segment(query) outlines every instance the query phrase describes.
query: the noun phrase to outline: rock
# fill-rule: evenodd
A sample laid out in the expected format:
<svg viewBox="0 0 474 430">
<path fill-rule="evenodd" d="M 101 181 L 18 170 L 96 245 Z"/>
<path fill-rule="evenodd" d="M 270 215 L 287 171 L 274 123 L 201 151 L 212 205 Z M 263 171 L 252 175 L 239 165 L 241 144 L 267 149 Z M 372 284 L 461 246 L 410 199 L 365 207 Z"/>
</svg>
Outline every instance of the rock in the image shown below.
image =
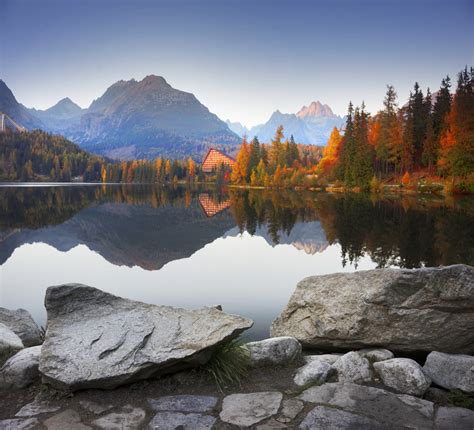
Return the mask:
<svg viewBox="0 0 474 430">
<path fill-rule="evenodd" d="M 373 363 L 391 359 L 394 358 L 394 354 L 390 351 L 386 349 L 380 348 L 367 348 L 357 351 L 362 357 L 367 359 L 371 362 Z"/>
<path fill-rule="evenodd" d="M 342 356 L 334 363 L 333 368 L 337 370 L 339 382 L 350 382 L 359 383 L 368 382 L 373 379 L 373 376 L 368 359 L 361 357 L 357 352 L 353 351 Z"/>
<path fill-rule="evenodd" d="M 423 373 L 423 370 L 419 364 L 412 359 L 404 358 L 394 358 L 388 360 L 377 362 L 373 364 L 375 370 L 382 380 L 383 384 L 401 393 L 414 395 L 417 396 L 422 396 L 431 384 L 431 380 Z"/>
<path fill-rule="evenodd" d="M 155 411 L 193 412 L 209 412 L 213 410 L 217 403 L 217 397 L 196 395 L 176 395 L 174 396 L 164 396 L 157 399 L 148 399 L 148 402 L 151 408 Z"/>
<path fill-rule="evenodd" d="M 92 422 L 92 424 L 102 429 L 109 430 L 122 430 L 126 429 L 128 430 L 141 428 L 146 415 L 144 410 L 130 405 L 126 405 L 117 412 L 108 414 Z"/>
<path fill-rule="evenodd" d="M 299 369 L 298 370 L 294 378 L 294 383 L 300 386 L 304 386 L 308 384 L 316 384 L 326 382 L 331 373 L 336 370 L 329 364 L 323 361 L 313 360 Z"/>
<path fill-rule="evenodd" d="M 173 430 L 177 429 L 184 430 L 211 430 L 216 421 L 215 417 L 209 415 L 205 415 L 197 413 L 189 413 L 187 414 L 179 412 L 161 412 L 156 414 L 150 422 L 148 427 L 149 429 L 164 430 Z"/>
<path fill-rule="evenodd" d="M 381 423 L 374 419 L 359 415 L 358 414 L 325 406 L 317 406 L 311 410 L 302 422 L 299 428 L 303 430 L 326 429 L 340 430 L 347 429 L 379 430 L 383 428 Z"/>
<path fill-rule="evenodd" d="M 66 410 L 44 421 L 44 424 L 47 430 L 65 430 L 63 429 L 72 430 L 92 430 L 92 427 L 83 424 L 78 413 L 71 409 L 66 409 Z"/>
<path fill-rule="evenodd" d="M 448 354 L 434 351 L 428 355 L 423 368 L 424 373 L 436 384 L 447 389 L 459 389 L 470 394 L 474 392 L 474 356 L 458 354 Z"/>
<path fill-rule="evenodd" d="M 41 350 L 41 346 L 35 346 L 20 350 L 13 357 L 9 358 L 0 371 L 0 389 L 17 388 L 24 388 L 36 381 L 39 377 L 38 367 L 40 354 Z"/>
<path fill-rule="evenodd" d="M 81 400 L 79 403 L 83 409 L 91 413 L 98 415 L 103 413 L 108 410 L 112 409 L 115 406 L 112 404 L 104 405 L 93 401 L 85 400 Z"/>
<path fill-rule="evenodd" d="M 333 348 L 354 349 L 369 347 L 383 347 L 395 351 L 441 351 L 472 354 L 474 349 L 474 268 L 466 265 L 455 265 L 441 268 L 403 269 L 380 269 L 309 277 L 299 282 L 286 308 L 272 324 L 271 336 L 294 336 L 306 347 L 329 349 Z"/>
<path fill-rule="evenodd" d="M 277 413 L 281 403 L 283 395 L 278 392 L 258 392 L 260 393 L 234 394 L 224 397 L 222 409 L 220 415 L 220 419 L 224 422 L 238 426 L 251 426 L 271 417 Z"/>
<path fill-rule="evenodd" d="M 306 364 L 314 360 L 323 361 L 331 365 L 335 363 L 343 354 L 339 354 L 333 353 L 335 354 L 331 354 L 311 355 L 307 355 L 303 357 L 303 361 L 304 360 Z"/>
<path fill-rule="evenodd" d="M 10 357 L 20 350 L 24 348 L 24 346 L 20 338 L 10 329 L 5 325 L 0 322 L 0 366 Z"/>
<path fill-rule="evenodd" d="M 25 347 L 29 347 L 39 345 L 42 343 L 42 339 L 40 330 L 28 311 L 24 309 L 11 310 L 0 307 L 0 323 L 4 324 L 20 337 Z"/>
<path fill-rule="evenodd" d="M 437 411 L 434 424 L 434 429 L 437 430 L 472 430 L 474 427 L 474 411 L 468 409 L 456 407 L 440 407 Z"/>
<path fill-rule="evenodd" d="M 249 351 L 251 362 L 254 366 L 275 365 L 284 365 L 289 364 L 295 361 L 300 357 L 302 349 L 301 344 L 294 337 L 276 337 L 254 342 L 247 343 L 245 346 Z"/>
<path fill-rule="evenodd" d="M 47 413 L 55 412 L 60 409 L 60 405 L 54 405 L 46 401 L 35 399 L 34 401 L 24 406 L 16 413 L 15 417 L 29 417 Z"/>
<path fill-rule="evenodd" d="M 303 410 L 304 406 L 303 402 L 297 399 L 287 399 L 283 400 L 281 412 L 280 412 L 279 416 L 276 420 L 282 423 L 287 423 L 291 421 Z"/>
<path fill-rule="evenodd" d="M 382 389 L 350 383 L 327 383 L 320 386 L 314 386 L 304 391 L 298 398 L 304 401 L 339 408 L 347 412 L 365 417 L 380 423 L 378 428 L 401 428 L 432 429 L 433 419 L 433 403 L 412 396 L 396 394 Z M 364 428 L 366 427 L 354 425 L 348 428 Z M 329 426 L 320 428 L 333 428 Z"/>
<path fill-rule="evenodd" d="M 39 422 L 37 418 L 30 418 L 26 419 L 12 419 L 0 420 L 0 430 L 26 430 L 38 428 Z"/>
<path fill-rule="evenodd" d="M 44 302 L 48 313 L 47 332 L 40 359 L 39 369 L 43 376 L 43 381 L 57 388 L 74 390 L 86 388 L 111 388 L 159 374 L 204 364 L 210 357 L 214 347 L 235 337 L 252 325 L 252 321 L 242 317 L 227 314 L 214 308 L 204 308 L 192 310 L 146 304 L 117 297 L 94 288 L 76 284 L 48 288 Z"/>
</svg>

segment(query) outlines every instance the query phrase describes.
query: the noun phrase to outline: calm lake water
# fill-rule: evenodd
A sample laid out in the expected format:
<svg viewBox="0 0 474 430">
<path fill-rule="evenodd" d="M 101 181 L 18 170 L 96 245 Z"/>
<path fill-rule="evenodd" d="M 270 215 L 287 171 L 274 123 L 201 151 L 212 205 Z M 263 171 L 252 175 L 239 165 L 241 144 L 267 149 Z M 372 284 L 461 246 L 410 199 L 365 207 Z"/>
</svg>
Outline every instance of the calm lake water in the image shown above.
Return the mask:
<svg viewBox="0 0 474 430">
<path fill-rule="evenodd" d="M 26 308 L 41 325 L 45 324 L 46 314 L 43 304 L 45 291 L 48 286 L 74 282 L 87 284 L 121 296 L 150 303 L 192 308 L 220 303 L 225 311 L 251 317 L 256 323 L 246 338 L 257 339 L 268 336 L 271 321 L 283 310 L 298 281 L 309 275 L 387 267 L 411 267 L 446 265 L 456 263 L 474 264 L 474 198 L 401 197 L 381 199 L 363 195 L 335 195 L 308 192 L 236 191 L 218 192 L 203 189 L 167 188 L 134 185 L 76 186 L 30 186 L 0 187 L 0 306 L 10 308 Z"/>
</svg>

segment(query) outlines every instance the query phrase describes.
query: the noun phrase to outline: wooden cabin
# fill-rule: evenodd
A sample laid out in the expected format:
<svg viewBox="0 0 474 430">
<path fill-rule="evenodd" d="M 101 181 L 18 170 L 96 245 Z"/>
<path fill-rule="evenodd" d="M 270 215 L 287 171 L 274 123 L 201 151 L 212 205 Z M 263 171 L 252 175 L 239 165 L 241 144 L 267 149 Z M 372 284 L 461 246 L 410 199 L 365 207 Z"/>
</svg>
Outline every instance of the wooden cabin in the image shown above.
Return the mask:
<svg viewBox="0 0 474 430">
<path fill-rule="evenodd" d="M 234 159 L 219 151 L 213 148 L 210 148 L 207 153 L 203 160 L 202 165 L 202 171 L 205 173 L 212 173 L 216 169 L 218 165 L 222 164 L 231 167 L 234 163 Z"/>
</svg>

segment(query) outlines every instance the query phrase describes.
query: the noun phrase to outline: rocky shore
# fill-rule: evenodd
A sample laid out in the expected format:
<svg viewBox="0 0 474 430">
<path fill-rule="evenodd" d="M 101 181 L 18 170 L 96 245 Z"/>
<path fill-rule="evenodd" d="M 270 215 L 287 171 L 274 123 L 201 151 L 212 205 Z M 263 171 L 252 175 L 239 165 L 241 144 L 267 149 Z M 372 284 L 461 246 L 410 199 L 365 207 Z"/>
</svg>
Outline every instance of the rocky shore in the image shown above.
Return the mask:
<svg viewBox="0 0 474 430">
<path fill-rule="evenodd" d="M 47 330 L 43 334 L 26 311 L 0 309 L 0 356 L 4 364 L 0 371 L 0 429 L 231 429 L 235 428 L 368 429 L 474 429 L 474 268 L 462 265 L 435 269 L 399 270 L 387 269 L 307 278 L 298 285 L 286 308 L 272 325 L 272 338 L 245 344 L 235 343 L 238 336 L 252 325 L 252 320 L 223 312 L 218 306 L 191 310 L 145 304 L 117 297 L 91 287 L 74 284 L 48 288 L 45 300 L 48 317 Z M 228 374 L 243 367 L 245 372 L 240 379 Z"/>
</svg>

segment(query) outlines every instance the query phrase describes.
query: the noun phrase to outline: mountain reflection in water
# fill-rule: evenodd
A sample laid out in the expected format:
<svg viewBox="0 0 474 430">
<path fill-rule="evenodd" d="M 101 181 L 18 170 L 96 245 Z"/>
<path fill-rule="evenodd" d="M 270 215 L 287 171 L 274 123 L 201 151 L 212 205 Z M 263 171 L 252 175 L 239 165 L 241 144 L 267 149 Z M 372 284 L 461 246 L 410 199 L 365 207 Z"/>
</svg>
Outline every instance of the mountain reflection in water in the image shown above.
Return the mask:
<svg viewBox="0 0 474 430">
<path fill-rule="evenodd" d="M 129 185 L 97 186 L 30 187 L 0 187 L 0 307 L 27 307 L 39 321 L 44 321 L 44 310 L 41 306 L 45 288 L 49 285 L 65 282 L 86 282 L 114 293 L 139 300 L 188 307 L 222 303 L 225 310 L 249 316 L 257 322 L 250 336 L 257 339 L 266 335 L 271 321 L 284 307 L 298 280 L 307 275 L 387 266 L 412 267 L 445 265 L 457 263 L 474 264 L 474 198 L 401 197 L 382 199 L 360 194 L 334 195 L 322 193 L 255 190 L 227 190 L 219 193 L 213 190 Z M 96 260 L 99 255 L 108 262 Z M 137 272 L 136 268 L 152 274 Z"/>
</svg>

